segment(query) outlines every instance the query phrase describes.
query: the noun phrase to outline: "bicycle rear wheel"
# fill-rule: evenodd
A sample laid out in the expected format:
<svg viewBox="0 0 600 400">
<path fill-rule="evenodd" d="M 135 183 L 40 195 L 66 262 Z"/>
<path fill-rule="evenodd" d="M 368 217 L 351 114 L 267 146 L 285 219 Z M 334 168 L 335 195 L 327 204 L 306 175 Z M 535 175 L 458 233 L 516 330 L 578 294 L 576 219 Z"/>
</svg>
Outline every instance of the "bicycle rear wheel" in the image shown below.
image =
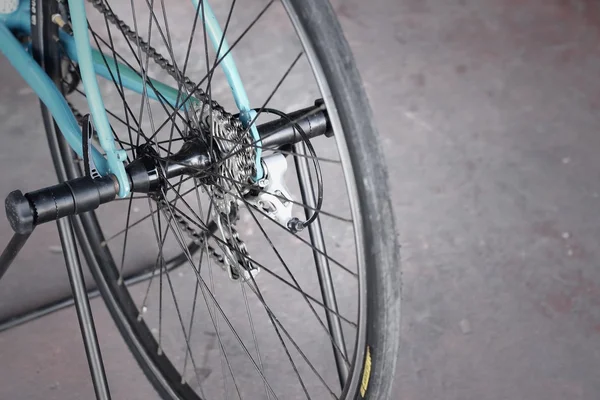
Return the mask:
<svg viewBox="0 0 600 400">
<path fill-rule="evenodd" d="M 224 5 L 215 10 L 230 43 L 250 97 L 257 105 L 260 123 L 270 107 L 291 111 L 322 97 L 335 136 L 311 139 L 316 156 L 307 144 L 264 149 L 264 155 L 287 165 L 286 181 L 291 197 L 283 196 L 294 216 L 315 220 L 304 230 L 295 234 L 271 212 L 271 205 L 253 200 L 250 174 L 243 175 L 224 157 L 210 184 L 191 174 L 166 181 L 163 191 L 146 196 L 135 194 L 76 219 L 75 227 L 85 257 L 110 312 L 134 356 L 160 395 L 169 399 L 228 398 L 389 398 L 399 342 L 400 278 L 394 229 L 385 171 L 369 106 L 347 44 L 328 2 L 321 0 L 285 0 L 281 4 L 271 1 Z M 190 94 L 187 77 L 226 110 L 236 109 L 203 28 L 202 15 L 186 2 L 177 8 L 158 0 L 119 2 L 93 1 L 102 14 L 88 14 L 92 43 L 106 54 L 135 67 L 143 78 L 170 79 L 183 97 Z M 149 153 L 163 160 L 181 152 L 183 143 L 202 135 L 225 154 L 224 141 L 249 143 L 246 138 L 219 138 L 213 127 L 214 109 L 191 112 L 186 108 L 176 110 L 163 99 L 151 104 L 147 96 L 127 93 L 118 72 L 101 86 L 117 142 L 127 151 L 130 163 Z M 33 37 L 34 47 L 45 53 L 46 67 L 70 94 L 68 98 L 81 112 L 87 112 L 84 94 L 77 84 L 76 65 L 66 59 L 50 28 L 41 39 Z M 152 279 L 136 285 L 124 285 L 124 275 L 148 267 Z M 47 22 L 58 11 L 57 3 L 38 0 L 38 17 Z M 78 161 L 66 152 L 57 168 L 65 168 L 72 178 L 78 175 Z M 166 65 L 154 65 L 157 52 L 165 55 Z M 115 16 L 128 20 L 135 37 Z M 139 41 L 142 36 L 154 52 Z M 274 55 L 283 61 L 273 64 Z"/>
</svg>

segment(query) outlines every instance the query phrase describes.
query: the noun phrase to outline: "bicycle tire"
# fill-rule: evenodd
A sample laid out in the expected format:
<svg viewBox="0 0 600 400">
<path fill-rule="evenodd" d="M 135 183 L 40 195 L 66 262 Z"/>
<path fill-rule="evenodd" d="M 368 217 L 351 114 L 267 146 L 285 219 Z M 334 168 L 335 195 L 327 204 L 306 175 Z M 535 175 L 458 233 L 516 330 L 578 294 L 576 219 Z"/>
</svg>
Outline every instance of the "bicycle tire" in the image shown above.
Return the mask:
<svg viewBox="0 0 600 400">
<path fill-rule="evenodd" d="M 366 279 L 367 314 L 368 325 L 362 359 L 354 373 L 359 379 L 359 384 L 348 393 L 343 394 L 344 398 L 358 397 L 380 399 L 390 398 L 399 344 L 401 283 L 396 236 L 385 167 L 372 116 L 360 77 L 331 5 L 325 0 L 285 0 L 284 4 L 299 35 L 305 38 L 303 44 L 307 53 L 312 55 L 313 70 L 319 79 L 322 93 L 336 131 L 343 132 L 351 165 L 361 175 L 354 181 L 363 221 L 363 245 L 369 269 Z M 157 360 L 162 357 L 152 353 L 146 343 L 155 339 L 144 323 L 142 329 L 131 317 L 137 310 L 126 309 L 134 303 L 117 286 L 116 264 L 101 245 L 102 233 L 94 213 L 87 213 L 76 219 L 74 225 L 82 251 L 111 314 L 126 343 L 147 377 L 161 396 L 168 399 L 193 399 L 199 397 L 184 385 L 173 383 L 181 378 L 168 360 Z M 49 21 L 57 9 L 55 2 L 37 0 L 38 18 L 45 21 L 43 34 L 32 37 L 33 48 L 45 62 L 43 66 L 55 81 L 60 82 L 60 61 L 56 55 L 59 51 L 52 35 L 57 28 Z M 79 174 L 73 158 L 63 153 L 62 161 L 54 163 L 57 170 L 65 170 L 71 179 Z M 56 125 L 45 123 L 48 135 L 57 135 Z M 156 367 L 160 363 L 168 366 Z"/>
</svg>

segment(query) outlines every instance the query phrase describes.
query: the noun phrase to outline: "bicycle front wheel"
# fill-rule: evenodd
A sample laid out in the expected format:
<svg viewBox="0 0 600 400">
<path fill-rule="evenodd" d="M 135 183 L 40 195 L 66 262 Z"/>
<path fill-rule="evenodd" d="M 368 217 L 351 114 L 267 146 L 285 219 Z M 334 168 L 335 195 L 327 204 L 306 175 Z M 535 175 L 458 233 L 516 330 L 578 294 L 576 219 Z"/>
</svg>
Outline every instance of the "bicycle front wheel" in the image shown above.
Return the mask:
<svg viewBox="0 0 600 400">
<path fill-rule="evenodd" d="M 128 346 L 157 391 L 166 399 L 250 398 L 384 399 L 390 396 L 399 341 L 400 277 L 394 227 L 384 164 L 372 118 L 357 70 L 330 4 L 323 0 L 292 0 L 219 3 L 215 11 L 232 49 L 249 97 L 257 109 L 256 125 L 275 117 L 289 122 L 288 113 L 321 99 L 314 108 L 325 112 L 332 137 L 321 136 L 269 147 L 253 139 L 235 111 L 235 104 L 206 29 L 203 7 L 155 0 L 123 2 L 92 0 L 88 15 L 92 44 L 101 51 L 108 67 L 111 58 L 136 71 L 143 81 L 142 94 L 128 91 L 118 67 L 100 87 L 117 143 L 127 152 L 129 164 L 149 159 L 166 170 L 199 141 L 210 150 L 211 174 L 200 176 L 190 168 L 174 177 L 162 172 L 160 188 L 145 194 L 135 193 L 76 219 L 75 227 L 84 254 L 106 304 Z M 45 67 L 62 87 L 76 112 L 87 113 L 85 94 L 78 84 L 77 64 L 66 57 L 66 50 L 53 40 L 51 16 L 60 11 L 67 20 L 69 12 L 56 3 L 38 0 L 38 12 L 50 28 L 41 38 L 33 38 L 34 48 L 44 53 Z M 178 92 L 176 105 L 159 95 L 151 99 L 157 81 L 168 81 Z M 77 177 L 79 160 L 66 152 L 56 166 Z M 142 282 L 127 285 L 127 275 L 147 271 Z M 259 148 L 267 175 L 259 177 L 255 157 Z M 188 108 L 182 98 L 198 98 L 200 102 Z"/>
</svg>

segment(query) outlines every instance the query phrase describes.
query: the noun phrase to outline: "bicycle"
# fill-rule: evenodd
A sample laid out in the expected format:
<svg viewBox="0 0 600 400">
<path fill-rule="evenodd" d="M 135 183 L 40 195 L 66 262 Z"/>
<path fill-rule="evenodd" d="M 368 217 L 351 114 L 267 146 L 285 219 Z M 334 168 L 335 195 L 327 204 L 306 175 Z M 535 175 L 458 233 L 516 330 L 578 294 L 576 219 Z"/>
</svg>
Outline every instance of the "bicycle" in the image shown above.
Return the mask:
<svg viewBox="0 0 600 400">
<path fill-rule="evenodd" d="M 390 398 L 399 340 L 400 288 L 396 240 L 385 169 L 368 103 L 348 46 L 330 4 L 325 0 L 290 0 L 219 4 L 216 14 L 207 2 L 196 0 L 178 7 L 156 0 L 121 2 L 87 0 L 96 17 L 88 17 L 85 0 L 4 0 L 0 12 L 0 49 L 40 98 L 43 121 L 59 184 L 24 194 L 16 189 L 6 199 L 7 217 L 15 233 L 0 257 L 0 278 L 38 225 L 56 220 L 97 399 L 109 399 L 110 395 L 79 259 L 81 251 L 120 333 L 153 386 L 164 399 L 235 398 Z M 265 94 L 259 91 L 266 77 L 257 78 L 264 60 L 254 47 L 275 49 L 285 61 Z M 282 99 L 279 90 L 287 84 L 295 99 Z M 263 31 L 260 42 L 247 43 Z M 295 110 L 282 112 L 273 103 Z M 260 24 L 269 16 L 270 25 Z"/>
</svg>

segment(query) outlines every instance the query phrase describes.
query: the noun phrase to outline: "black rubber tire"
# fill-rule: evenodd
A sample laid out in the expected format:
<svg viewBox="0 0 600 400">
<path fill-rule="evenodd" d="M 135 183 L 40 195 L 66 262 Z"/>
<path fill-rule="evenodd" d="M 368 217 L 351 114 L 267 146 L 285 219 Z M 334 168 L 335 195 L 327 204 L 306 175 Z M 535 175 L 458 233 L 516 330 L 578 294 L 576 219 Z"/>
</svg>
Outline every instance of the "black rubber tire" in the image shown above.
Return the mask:
<svg viewBox="0 0 600 400">
<path fill-rule="evenodd" d="M 364 247 L 368 273 L 366 277 L 367 315 L 368 327 L 363 362 L 354 373 L 362 377 L 355 397 L 375 399 L 387 399 L 391 397 L 400 337 L 401 272 L 386 170 L 371 111 L 350 50 L 331 6 L 327 0 L 282 0 L 291 14 L 299 34 L 306 38 L 305 51 L 313 55 L 320 65 L 330 96 L 325 98 L 328 108 L 335 107 L 343 131 L 352 168 L 356 175 L 355 183 L 363 224 Z M 132 317 L 138 311 L 126 308 L 135 306 L 127 292 L 118 289 L 118 272 L 110 253 L 100 245 L 103 239 L 97 220 L 93 212 L 74 219 L 74 226 L 83 253 L 109 310 L 120 332 L 145 374 L 162 397 L 166 399 L 193 399 L 198 398 L 190 387 L 178 381 L 178 374 L 165 356 L 158 356 L 155 349 L 148 349 L 145 344 L 153 342 L 153 336 L 147 326 Z M 54 80 L 59 83 L 58 50 L 50 31 L 46 31 L 43 38 L 33 38 L 34 53 L 44 61 L 44 66 Z M 58 173 L 66 171 L 68 179 L 78 175 L 72 158 L 63 151 L 62 159 L 54 162 Z M 37 0 L 38 18 L 48 22 L 56 9 L 55 1 Z M 48 135 L 57 135 L 54 124 L 46 123 Z M 43 114 L 47 112 L 42 104 Z"/>
<path fill-rule="evenodd" d="M 331 101 L 335 104 L 345 136 L 353 169 L 357 175 L 356 183 L 363 220 L 366 257 L 368 261 L 367 287 L 368 305 L 368 330 L 366 343 L 370 354 L 370 362 L 365 358 L 365 365 L 370 364 L 369 371 L 363 370 L 363 384 L 368 383 L 364 398 L 377 399 L 399 398 L 391 396 L 400 339 L 401 276 L 399 261 L 399 247 L 397 243 L 385 164 L 371 110 L 357 69 L 351 51 L 328 0 L 286 0 L 289 5 L 297 14 L 307 39 L 321 65 L 332 95 Z"/>
</svg>

